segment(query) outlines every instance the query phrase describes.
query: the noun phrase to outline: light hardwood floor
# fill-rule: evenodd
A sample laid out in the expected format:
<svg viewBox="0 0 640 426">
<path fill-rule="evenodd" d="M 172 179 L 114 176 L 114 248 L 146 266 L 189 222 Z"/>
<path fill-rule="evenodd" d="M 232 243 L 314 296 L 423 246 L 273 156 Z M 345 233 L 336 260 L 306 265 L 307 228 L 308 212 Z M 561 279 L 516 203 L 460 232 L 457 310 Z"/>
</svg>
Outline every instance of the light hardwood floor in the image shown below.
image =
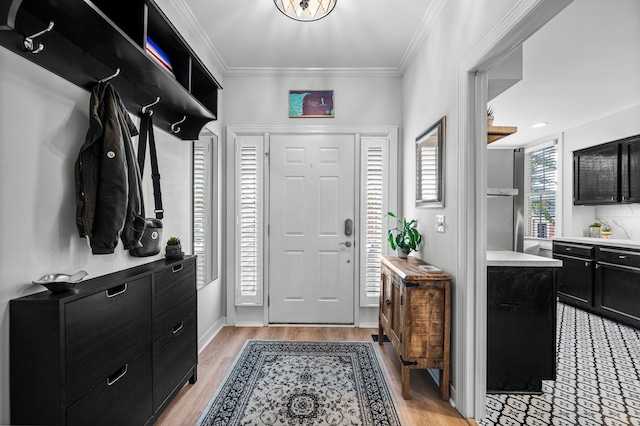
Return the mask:
<svg viewBox="0 0 640 426">
<path fill-rule="evenodd" d="M 250 339 L 273 340 L 344 341 L 371 341 L 371 335 L 377 333 L 377 329 L 318 327 L 272 327 L 246 328 L 224 327 L 199 356 L 198 371 L 198 381 L 193 385 L 187 384 L 157 421 L 156 426 L 194 425 L 245 342 Z M 380 356 L 403 426 L 459 426 L 477 425 L 474 421 L 465 419 L 447 402 L 441 400 L 435 383 L 425 370 L 411 370 L 411 400 L 403 400 L 401 393 L 401 364 L 390 343 L 385 343 L 381 348 L 379 344 L 374 345 Z"/>
</svg>

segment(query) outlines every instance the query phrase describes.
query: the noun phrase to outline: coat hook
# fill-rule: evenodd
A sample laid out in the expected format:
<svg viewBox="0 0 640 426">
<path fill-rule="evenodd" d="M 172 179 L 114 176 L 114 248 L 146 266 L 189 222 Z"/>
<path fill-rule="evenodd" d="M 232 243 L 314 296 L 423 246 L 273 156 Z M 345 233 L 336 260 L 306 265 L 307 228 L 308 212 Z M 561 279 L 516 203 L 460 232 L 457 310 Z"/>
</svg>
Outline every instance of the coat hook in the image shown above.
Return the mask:
<svg viewBox="0 0 640 426">
<path fill-rule="evenodd" d="M 158 96 L 155 101 L 150 104 L 143 106 L 141 111 L 143 115 L 144 114 L 145 114 L 149 108 L 156 104 L 160 101 L 160 97 Z M 151 115 L 153 114 L 153 110 L 149 110 L 149 115 Z"/>
<path fill-rule="evenodd" d="M 175 123 L 171 124 L 171 131 L 174 133 L 179 133 L 181 129 L 178 127 L 176 126 L 186 121 L 187 116 L 184 116 L 181 120 Z"/>
<path fill-rule="evenodd" d="M 120 68 L 117 68 L 116 72 L 114 74 L 99 80 L 98 79 L 98 83 L 102 83 L 110 80 L 114 78 L 120 74 Z"/>
<path fill-rule="evenodd" d="M 29 51 L 34 54 L 36 54 L 40 52 L 44 49 L 44 45 L 41 43 L 34 43 L 34 39 L 52 30 L 54 26 L 54 22 L 51 20 L 47 28 L 37 33 L 30 36 L 25 37 L 23 43 L 24 47 Z"/>
</svg>

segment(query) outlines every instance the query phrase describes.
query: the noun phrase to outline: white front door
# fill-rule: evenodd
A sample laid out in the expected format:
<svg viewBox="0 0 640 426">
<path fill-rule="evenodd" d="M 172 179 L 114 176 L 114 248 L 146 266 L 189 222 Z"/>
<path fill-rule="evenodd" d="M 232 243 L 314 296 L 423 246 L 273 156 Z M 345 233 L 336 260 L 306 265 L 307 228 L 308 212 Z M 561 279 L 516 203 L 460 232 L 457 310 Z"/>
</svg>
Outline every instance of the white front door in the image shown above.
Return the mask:
<svg viewBox="0 0 640 426">
<path fill-rule="evenodd" d="M 270 141 L 270 175 L 269 290 L 269 323 L 293 323 L 352 324 L 354 319 L 355 185 L 355 137 L 351 135 L 272 135 Z M 346 223 L 351 220 L 351 233 Z"/>
</svg>

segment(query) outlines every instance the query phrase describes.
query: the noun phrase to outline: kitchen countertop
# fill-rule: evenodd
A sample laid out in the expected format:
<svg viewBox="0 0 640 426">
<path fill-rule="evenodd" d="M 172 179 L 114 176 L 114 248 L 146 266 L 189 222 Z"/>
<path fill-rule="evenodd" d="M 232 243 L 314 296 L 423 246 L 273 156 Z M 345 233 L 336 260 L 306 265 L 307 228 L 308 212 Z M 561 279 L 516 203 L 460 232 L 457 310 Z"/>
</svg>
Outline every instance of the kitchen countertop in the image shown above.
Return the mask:
<svg viewBox="0 0 640 426">
<path fill-rule="evenodd" d="M 511 251 L 487 251 L 487 266 L 527 267 L 562 267 L 562 261 L 550 258 L 517 252 Z"/>
<path fill-rule="evenodd" d="M 607 239 L 603 238 L 581 237 L 557 237 L 552 239 L 553 241 L 566 242 L 571 242 L 587 244 L 591 244 L 603 246 L 623 247 L 625 248 L 640 249 L 640 241 L 623 239 L 613 239 L 615 238 Z"/>
</svg>

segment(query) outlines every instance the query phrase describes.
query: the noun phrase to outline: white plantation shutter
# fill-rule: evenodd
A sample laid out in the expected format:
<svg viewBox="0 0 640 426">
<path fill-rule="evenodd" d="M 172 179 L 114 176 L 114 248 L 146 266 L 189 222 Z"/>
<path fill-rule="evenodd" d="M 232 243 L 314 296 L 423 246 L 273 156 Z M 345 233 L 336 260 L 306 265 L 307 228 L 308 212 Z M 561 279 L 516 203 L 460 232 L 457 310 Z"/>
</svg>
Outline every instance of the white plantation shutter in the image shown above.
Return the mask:
<svg viewBox="0 0 640 426">
<path fill-rule="evenodd" d="M 255 305 L 262 305 L 262 217 L 263 213 L 261 184 L 263 169 L 263 150 L 261 137 L 246 137 L 236 140 L 236 194 L 237 198 L 236 209 L 236 239 L 239 250 L 236 254 L 236 267 L 238 284 L 236 288 L 236 305 L 248 304 Z"/>
<path fill-rule="evenodd" d="M 217 146 L 213 135 L 203 135 L 199 140 L 194 142 L 193 151 L 193 253 L 197 255 L 196 272 L 196 281 L 198 287 L 206 285 L 217 278 L 217 191 L 217 182 L 214 182 L 213 177 L 216 171 L 216 155 Z"/>
<path fill-rule="evenodd" d="M 422 146 L 419 151 L 421 166 L 421 176 L 418 176 L 419 180 L 417 188 L 422 188 L 422 193 L 418 194 L 421 200 L 436 200 L 438 197 L 437 178 L 438 174 L 437 155 L 438 146 Z"/>
<path fill-rule="evenodd" d="M 525 156 L 525 237 L 531 238 L 550 239 L 556 235 L 556 210 L 557 204 L 556 195 L 558 178 L 557 167 L 557 146 L 552 142 L 538 146 L 526 151 Z"/>
<path fill-rule="evenodd" d="M 361 190 L 362 195 L 361 240 L 361 294 L 360 301 L 361 306 L 377 306 L 379 302 L 381 269 L 379 257 L 383 253 L 383 249 L 386 239 L 386 230 L 384 218 L 388 210 L 388 140 L 384 137 L 367 137 L 362 139 Z"/>
</svg>

